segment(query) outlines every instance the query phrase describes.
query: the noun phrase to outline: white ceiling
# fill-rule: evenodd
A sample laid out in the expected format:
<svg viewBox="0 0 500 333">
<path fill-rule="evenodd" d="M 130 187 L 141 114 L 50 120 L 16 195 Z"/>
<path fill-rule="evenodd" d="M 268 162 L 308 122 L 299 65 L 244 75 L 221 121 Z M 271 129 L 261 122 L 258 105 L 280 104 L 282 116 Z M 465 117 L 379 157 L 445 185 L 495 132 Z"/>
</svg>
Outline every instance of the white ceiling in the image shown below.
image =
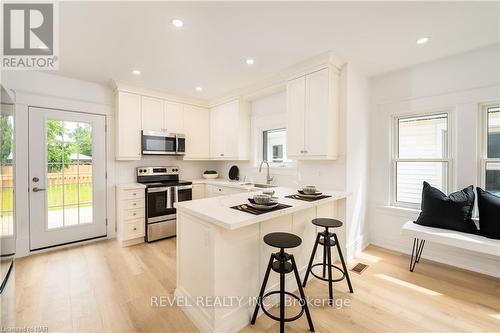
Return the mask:
<svg viewBox="0 0 500 333">
<path fill-rule="evenodd" d="M 131 2 L 60 2 L 60 75 L 106 83 L 113 79 L 126 83 L 182 96 L 212 99 L 233 90 L 253 84 L 299 62 L 324 52 L 331 50 L 356 64 L 363 71 L 370 76 L 500 42 L 500 3 L 454 2 L 367 2 L 294 3 L 234 2 L 203 3 Z M 183 29 L 176 29 L 170 23 L 174 17 L 184 20 Z M 423 36 L 431 36 L 431 42 L 418 46 L 415 41 Z M 249 57 L 256 59 L 253 66 L 246 65 L 244 60 Z M 141 70 L 142 76 L 136 76 L 131 73 L 133 69 Z M 203 92 L 194 91 L 196 86 L 203 86 Z"/>
</svg>

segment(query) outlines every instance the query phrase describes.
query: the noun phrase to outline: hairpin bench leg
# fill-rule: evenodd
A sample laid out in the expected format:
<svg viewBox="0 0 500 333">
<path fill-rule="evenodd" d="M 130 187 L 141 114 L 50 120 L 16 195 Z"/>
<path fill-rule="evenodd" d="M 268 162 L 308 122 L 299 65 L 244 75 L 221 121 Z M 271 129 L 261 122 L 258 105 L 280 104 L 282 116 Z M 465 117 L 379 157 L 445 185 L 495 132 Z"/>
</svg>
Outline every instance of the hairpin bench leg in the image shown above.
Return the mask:
<svg viewBox="0 0 500 333">
<path fill-rule="evenodd" d="M 410 271 L 413 272 L 416 265 L 420 260 L 423 250 L 423 248 L 425 244 L 425 240 L 421 240 L 417 238 L 414 238 L 413 243 L 412 252 L 410 260 Z"/>
</svg>

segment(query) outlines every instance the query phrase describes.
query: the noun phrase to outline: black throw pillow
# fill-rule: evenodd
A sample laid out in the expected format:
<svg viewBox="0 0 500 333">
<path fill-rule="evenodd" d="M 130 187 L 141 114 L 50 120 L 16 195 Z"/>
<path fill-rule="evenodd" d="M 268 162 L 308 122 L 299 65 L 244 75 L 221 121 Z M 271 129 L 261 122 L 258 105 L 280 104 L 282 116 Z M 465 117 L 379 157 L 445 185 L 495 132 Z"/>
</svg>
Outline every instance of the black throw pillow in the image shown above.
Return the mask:
<svg viewBox="0 0 500 333">
<path fill-rule="evenodd" d="M 468 233 L 477 233 L 477 229 L 475 224 L 472 220 L 472 213 L 474 205 L 474 201 L 475 197 L 472 185 L 460 191 L 452 193 L 448 196 L 424 181 L 422 194 L 421 213 L 415 223 L 426 226 L 439 228 L 450 229 Z"/>
<path fill-rule="evenodd" d="M 487 191 L 485 191 L 478 187 L 477 190 L 478 199 L 479 219 L 479 233 L 484 236 L 490 238 L 496 239 L 500 239 L 500 197 L 497 196 Z"/>
</svg>

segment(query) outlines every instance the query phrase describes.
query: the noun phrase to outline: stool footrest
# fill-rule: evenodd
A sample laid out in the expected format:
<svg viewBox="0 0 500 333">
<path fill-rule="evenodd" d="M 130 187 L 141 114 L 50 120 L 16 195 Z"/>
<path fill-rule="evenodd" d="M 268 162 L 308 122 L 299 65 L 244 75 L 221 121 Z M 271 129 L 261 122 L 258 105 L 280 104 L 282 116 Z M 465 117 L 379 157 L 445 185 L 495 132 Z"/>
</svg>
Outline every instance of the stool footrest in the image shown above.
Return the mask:
<svg viewBox="0 0 500 333">
<path fill-rule="evenodd" d="M 286 318 L 287 317 L 283 318 L 283 320 L 283 321 L 288 322 L 294 321 L 298 319 L 303 315 L 304 311 L 304 307 L 302 303 L 302 300 L 296 295 L 290 292 L 285 291 L 284 293 L 294 298 L 300 302 L 301 304 L 301 309 L 300 313 L 295 316 Z M 264 306 L 260 305 L 262 306 L 262 310 L 267 316 L 276 321 L 281 321 L 282 319 L 281 318 L 273 315 L 266 310 Z M 265 298 L 275 294 L 280 294 L 279 290 L 275 291 L 272 291 L 265 294 L 262 298 L 262 303 Z M 285 305 L 280 304 L 280 307 Z"/>
<path fill-rule="evenodd" d="M 320 266 L 332 267 L 336 269 L 342 273 L 342 276 L 339 278 L 330 280 L 333 282 L 338 282 L 344 280 L 346 277 L 346 273 L 339 267 L 335 265 L 331 264 L 330 265 L 322 263 L 318 263 L 311 266 L 311 270 L 310 273 L 315 277 L 321 280 L 328 282 L 330 281 L 328 278 L 324 278 L 320 276 L 316 275 L 312 269 L 313 267 Z"/>
</svg>

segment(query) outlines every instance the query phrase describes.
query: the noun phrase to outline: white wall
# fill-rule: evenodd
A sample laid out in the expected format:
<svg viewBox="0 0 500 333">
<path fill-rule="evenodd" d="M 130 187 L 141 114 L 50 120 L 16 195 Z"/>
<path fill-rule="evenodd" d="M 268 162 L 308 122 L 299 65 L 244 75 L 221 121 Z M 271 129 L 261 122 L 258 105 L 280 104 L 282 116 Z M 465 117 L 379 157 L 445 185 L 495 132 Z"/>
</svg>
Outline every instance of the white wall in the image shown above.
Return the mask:
<svg viewBox="0 0 500 333">
<path fill-rule="evenodd" d="M 496 45 L 433 62 L 398 71 L 371 79 L 370 148 L 370 175 L 369 218 L 371 243 L 406 253 L 411 253 L 411 241 L 400 235 L 400 227 L 407 221 L 416 218 L 418 211 L 388 208 L 390 201 L 391 149 L 391 115 L 406 114 L 434 111 L 451 111 L 450 123 L 453 160 L 453 181 L 451 185 L 452 192 L 472 184 L 479 185 L 478 155 L 479 143 L 479 107 L 481 103 L 486 103 L 500 100 L 500 45 Z M 500 271 L 498 260 L 471 252 L 433 244 L 426 244 L 422 257 L 492 275 L 498 275 Z"/>
<path fill-rule="evenodd" d="M 350 194 L 347 203 L 346 212 L 349 223 L 347 230 L 347 249 L 349 258 L 353 257 L 368 244 L 369 236 L 369 230 L 367 220 L 367 203 L 369 184 L 369 120 L 370 100 L 368 79 L 358 72 L 353 64 L 348 64 L 345 69 L 347 78 L 346 83 L 345 99 L 346 117 L 345 123 L 346 133 L 346 169 L 345 173 L 346 189 Z"/>
</svg>

